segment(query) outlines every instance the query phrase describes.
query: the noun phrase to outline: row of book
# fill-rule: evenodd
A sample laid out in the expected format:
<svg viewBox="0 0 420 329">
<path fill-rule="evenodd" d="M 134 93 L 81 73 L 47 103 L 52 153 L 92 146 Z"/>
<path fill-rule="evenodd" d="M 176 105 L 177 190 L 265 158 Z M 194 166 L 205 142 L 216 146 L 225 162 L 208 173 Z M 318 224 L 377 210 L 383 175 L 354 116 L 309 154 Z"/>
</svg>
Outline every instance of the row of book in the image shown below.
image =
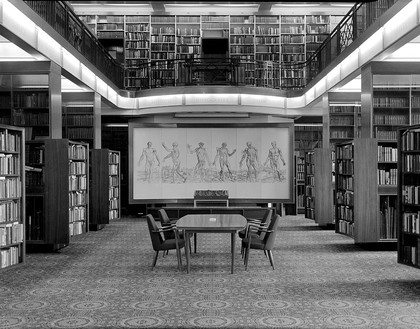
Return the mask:
<svg viewBox="0 0 420 329">
<path fill-rule="evenodd" d="M 73 191 L 69 193 L 69 198 L 68 196 L 69 201 L 69 205 L 70 207 L 85 206 L 87 203 L 87 195 L 85 191 Z M 74 210 L 76 208 L 70 208 L 69 210 L 70 212 Z"/>
<path fill-rule="evenodd" d="M 337 213 L 336 215 L 338 219 L 342 221 L 354 223 L 354 212 L 353 207 L 345 205 L 337 205 L 336 210 L 337 208 Z"/>
<path fill-rule="evenodd" d="M 88 150 L 86 146 L 78 144 L 73 144 L 69 146 L 68 150 L 68 154 L 70 159 L 79 160 L 86 160 L 87 158 L 87 150 Z"/>
<path fill-rule="evenodd" d="M 119 211 L 117 209 L 113 209 L 109 211 L 109 219 L 111 220 L 120 218 L 119 217 Z"/>
<path fill-rule="evenodd" d="M 13 177 L 6 179 L 4 177 L 0 177 L 0 197 L 1 199 L 12 198 L 20 198 L 22 195 L 21 180 L 19 177 L 13 178 Z"/>
<path fill-rule="evenodd" d="M 339 176 L 335 179 L 337 179 L 337 185 L 338 189 L 350 190 L 353 191 L 354 187 L 354 181 L 352 176 Z"/>
<path fill-rule="evenodd" d="M 70 236 L 73 236 L 83 234 L 85 231 L 86 233 L 86 223 L 83 221 L 77 221 L 79 222 L 74 222 L 70 224 L 69 225 L 69 230 Z"/>
<path fill-rule="evenodd" d="M 119 207 L 119 200 L 117 199 L 112 199 L 110 200 L 109 201 L 109 207 L 110 211 L 112 209 L 118 209 Z"/>
<path fill-rule="evenodd" d="M 20 219 L 20 205 L 18 201 L 14 200 L 9 200 L 11 201 L 3 201 L 0 205 L 0 224 L 3 223 L 9 222 L 16 221 Z"/>
<path fill-rule="evenodd" d="M 418 130 L 410 130 L 405 132 L 401 137 L 401 150 L 404 151 L 420 150 L 420 129 Z"/>
<path fill-rule="evenodd" d="M 353 191 L 337 191 L 336 194 L 336 203 L 340 205 L 354 206 L 354 195 Z"/>
<path fill-rule="evenodd" d="M 86 162 L 80 161 L 75 161 L 77 162 L 71 161 L 70 160 L 69 167 L 69 174 L 72 175 L 84 175 L 87 173 L 86 168 L 87 170 L 87 166 Z"/>
<path fill-rule="evenodd" d="M 93 119 L 93 114 L 90 114 L 86 115 L 76 115 L 68 116 L 65 118 L 65 122 L 62 122 L 66 125 L 77 126 L 93 126 L 94 118 Z"/>
<path fill-rule="evenodd" d="M 8 154 L 2 153 L 0 153 L 0 175 L 18 175 L 20 172 L 20 158 L 13 154 L 7 153 Z"/>
<path fill-rule="evenodd" d="M 383 239 L 396 239 L 397 237 L 397 212 L 395 207 L 389 207 L 384 208 L 380 212 L 380 238 Z"/>
<path fill-rule="evenodd" d="M 338 220 L 338 232 L 352 237 L 353 235 L 354 237 L 354 227 L 353 223 L 345 220 Z"/>
<path fill-rule="evenodd" d="M 392 168 L 388 170 L 379 169 L 377 170 L 378 184 L 381 185 L 397 185 L 398 171 L 396 168 Z"/>
<path fill-rule="evenodd" d="M 374 132 L 375 132 L 375 136 L 377 139 L 388 140 L 396 140 L 398 132 L 395 130 L 384 130 L 380 129 L 377 127 L 375 127 Z"/>
<path fill-rule="evenodd" d="M 0 224 L 0 246 L 5 246 L 13 244 L 22 243 L 24 238 L 23 224 L 22 223 L 14 222 L 15 223 Z"/>
<path fill-rule="evenodd" d="M 71 223 L 79 221 L 85 221 L 87 217 L 86 214 L 87 214 L 87 210 L 85 206 L 76 206 L 74 207 L 69 209 L 69 222 Z"/>
<path fill-rule="evenodd" d="M 109 188 L 109 199 L 118 198 L 119 196 L 119 189 L 118 185 L 116 185 L 114 186 Z"/>
<path fill-rule="evenodd" d="M 13 246 L 12 247 L 5 249 L 0 250 L 0 260 L 1 260 L 0 264 L 0 268 L 5 268 L 19 263 L 20 256 L 21 250 L 20 252 L 20 248 Z"/>
<path fill-rule="evenodd" d="M 403 185 L 402 188 L 402 202 L 405 204 L 410 204 L 419 205 L 420 203 L 420 186 L 414 185 Z"/>
<path fill-rule="evenodd" d="M 394 147 L 390 147 L 381 145 L 378 145 L 378 162 L 397 162 L 398 160 L 398 149 Z"/>
<path fill-rule="evenodd" d="M 347 144 L 349 145 L 344 145 L 336 148 L 336 158 L 337 160 L 342 159 L 353 159 L 354 157 L 354 148 L 353 144 Z"/>
<path fill-rule="evenodd" d="M 404 212 L 402 218 L 403 232 L 409 233 L 420 234 L 420 212 Z"/>
<path fill-rule="evenodd" d="M 85 176 L 80 176 L 70 175 L 69 178 L 69 189 L 70 191 L 85 190 L 87 189 L 87 177 Z"/>
<path fill-rule="evenodd" d="M 404 245 L 403 247 L 402 245 L 401 262 L 404 263 L 419 266 L 420 264 L 420 251 L 419 253 L 420 247 L 418 246 L 414 246 Z"/>
<path fill-rule="evenodd" d="M 420 172 L 420 154 L 404 154 L 402 158 L 402 167 L 404 172 L 409 173 L 416 173 Z"/>
<path fill-rule="evenodd" d="M 338 174 L 340 174 L 353 175 L 354 171 L 354 163 L 353 159 L 338 159 L 336 169 Z"/>
<path fill-rule="evenodd" d="M 408 125 L 409 117 L 406 115 L 400 114 L 402 115 L 388 114 L 375 114 L 373 119 L 373 123 L 376 125 Z"/>
</svg>

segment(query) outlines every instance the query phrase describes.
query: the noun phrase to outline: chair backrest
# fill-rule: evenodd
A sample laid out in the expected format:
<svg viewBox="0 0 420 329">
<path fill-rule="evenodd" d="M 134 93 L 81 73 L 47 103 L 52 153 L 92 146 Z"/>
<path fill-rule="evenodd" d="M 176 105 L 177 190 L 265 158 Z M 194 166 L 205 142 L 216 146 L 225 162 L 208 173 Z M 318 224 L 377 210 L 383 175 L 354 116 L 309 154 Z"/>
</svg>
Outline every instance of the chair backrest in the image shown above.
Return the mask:
<svg viewBox="0 0 420 329">
<path fill-rule="evenodd" d="M 161 233 L 157 231 L 158 227 L 154 218 L 151 214 L 147 214 L 146 217 L 150 235 L 154 251 L 155 250 L 157 250 L 164 240 L 162 237 Z"/>
<path fill-rule="evenodd" d="M 158 209 L 158 215 L 159 215 L 162 226 L 169 225 L 171 222 L 168 215 L 167 214 L 166 210 L 162 208 L 163 209 Z M 172 231 L 165 231 L 167 232 L 163 232 L 164 237 L 166 240 L 175 238 L 174 237 L 174 232 Z"/>
<path fill-rule="evenodd" d="M 267 209 L 261 221 L 262 224 L 264 224 L 268 222 L 270 222 L 271 219 L 273 214 L 273 210 L 271 209 Z M 260 237 L 260 238 L 264 238 L 265 237 L 265 233 L 260 231 L 262 231 L 262 228 L 258 230 L 257 233 Z"/>
<path fill-rule="evenodd" d="M 270 250 L 271 250 L 274 245 L 276 235 L 278 226 L 280 221 L 280 215 L 277 214 L 272 218 L 268 227 L 268 231 L 274 231 L 272 232 L 267 232 L 264 237 L 264 241 L 265 249 Z"/>
<path fill-rule="evenodd" d="M 166 224 L 170 224 L 170 220 L 165 209 L 158 209 L 158 214 L 160 218 L 161 222 L 162 223 Z"/>
</svg>

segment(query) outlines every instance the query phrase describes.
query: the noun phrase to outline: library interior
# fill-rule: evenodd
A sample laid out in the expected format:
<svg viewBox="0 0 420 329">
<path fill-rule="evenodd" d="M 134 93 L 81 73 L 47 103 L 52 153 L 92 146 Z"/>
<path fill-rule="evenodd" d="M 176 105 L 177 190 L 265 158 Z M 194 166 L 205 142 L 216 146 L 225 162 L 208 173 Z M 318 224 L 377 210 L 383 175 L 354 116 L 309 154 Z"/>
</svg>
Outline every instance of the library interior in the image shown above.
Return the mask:
<svg viewBox="0 0 420 329">
<path fill-rule="evenodd" d="M 420 0 L 390 0 L 314 2 L 290 1 L 56 1 L 0 0 L 0 328 L 402 328 L 420 328 L 420 73 Z"/>
</svg>

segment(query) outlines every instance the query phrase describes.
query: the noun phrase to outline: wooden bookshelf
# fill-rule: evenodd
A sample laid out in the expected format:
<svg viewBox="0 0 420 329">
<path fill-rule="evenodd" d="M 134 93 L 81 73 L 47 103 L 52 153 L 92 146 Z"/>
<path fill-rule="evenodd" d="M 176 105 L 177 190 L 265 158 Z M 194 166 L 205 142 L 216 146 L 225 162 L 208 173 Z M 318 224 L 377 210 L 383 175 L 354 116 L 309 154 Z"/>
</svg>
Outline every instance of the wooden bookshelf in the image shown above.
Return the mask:
<svg viewBox="0 0 420 329">
<path fill-rule="evenodd" d="M 314 151 L 310 151 L 305 153 L 305 217 L 311 219 L 315 219 L 315 200 L 314 179 L 315 168 L 314 159 Z"/>
<path fill-rule="evenodd" d="M 149 73 L 147 64 L 150 60 L 150 16 L 146 15 L 127 15 L 125 18 L 125 39 L 124 43 L 125 47 L 125 85 L 127 89 L 149 88 Z"/>
<path fill-rule="evenodd" d="M 304 62 L 306 58 L 305 53 L 305 16 L 301 15 L 293 16 L 281 16 L 281 63 L 290 65 L 282 65 L 281 74 L 281 84 L 282 88 L 302 88 L 305 84 L 305 72 L 299 66 L 290 66 L 291 63 L 296 64 Z"/>
<path fill-rule="evenodd" d="M 78 141 L 82 141 L 88 143 L 91 148 L 93 147 L 94 137 L 94 111 L 93 104 L 71 104 L 71 102 L 63 106 L 62 117 L 63 115 L 63 137 L 71 140 Z"/>
<path fill-rule="evenodd" d="M 303 67 L 293 67 L 289 64 L 303 63 L 319 46 L 342 17 L 337 15 L 145 15 L 81 15 L 80 17 L 116 59 L 124 63 L 126 69 L 125 87 L 133 90 L 150 86 L 170 85 L 175 83 L 176 68 L 171 60 L 199 57 L 202 55 L 202 38 L 220 38 L 229 40 L 229 57 L 237 57 L 244 61 L 250 61 L 245 66 L 243 74 L 246 84 L 254 84 L 271 88 L 288 87 L 300 88 L 306 79 Z M 279 69 L 278 62 L 283 64 L 283 70 Z M 151 63 L 150 72 L 145 63 Z"/>
<path fill-rule="evenodd" d="M 307 152 L 319 147 L 322 147 L 323 131 L 323 126 L 315 126 L 311 125 L 303 126 L 305 125 L 299 126 L 295 125 L 295 146 L 294 150 L 302 155 Z"/>
<path fill-rule="evenodd" d="M 124 33 L 125 29 L 124 22 L 124 15 L 98 15 L 97 18 L 96 30 L 98 39 L 101 43 L 108 51 L 110 55 L 120 63 L 124 64 Z"/>
<path fill-rule="evenodd" d="M 24 139 L 24 129 L 16 127 L 4 125 L 0 125 L 0 207 L 2 215 L 0 218 L 0 271 L 9 268 L 16 266 L 25 262 L 26 246 L 25 233 L 25 177 L 24 170 L 25 166 Z"/>
<path fill-rule="evenodd" d="M 88 216 L 88 175 L 87 167 L 89 145 L 70 141 L 66 139 L 45 139 L 36 141 L 27 141 L 25 146 L 26 160 L 26 192 L 27 196 L 26 205 L 26 234 L 28 251 L 54 251 L 69 245 L 71 236 L 87 232 Z"/>
<path fill-rule="evenodd" d="M 82 234 L 87 232 L 89 228 L 89 144 L 80 142 L 68 141 L 67 151 L 68 151 L 69 170 L 68 179 L 69 183 L 68 198 L 69 221 L 68 221 L 70 236 Z"/>
<path fill-rule="evenodd" d="M 360 137 L 361 118 L 360 113 L 361 105 L 354 102 L 329 102 L 329 135 L 330 147 L 334 149 L 334 144 L 352 140 L 356 138 Z"/>
<path fill-rule="evenodd" d="M 306 59 L 308 59 L 319 47 L 329 36 L 331 31 L 330 19 L 330 15 L 307 15 L 306 18 L 306 26 L 305 24 L 306 30 L 305 38 L 306 54 Z"/>
<path fill-rule="evenodd" d="M 398 242 L 398 262 L 413 267 L 420 268 L 420 200 L 419 196 L 420 176 L 420 167 L 419 163 L 420 147 L 420 125 L 414 125 L 409 127 L 398 129 L 398 174 L 399 178 L 398 183 Z"/>
<path fill-rule="evenodd" d="M 175 16 L 152 15 L 151 18 L 151 72 L 150 71 L 151 79 L 150 83 L 153 87 L 157 87 L 165 85 L 175 85 L 175 65 L 174 61 L 176 58 L 176 49 Z"/>
<path fill-rule="evenodd" d="M 333 213 L 334 209 L 333 198 L 334 195 L 332 181 L 332 158 L 331 149 L 327 148 L 316 148 L 314 151 L 314 194 L 316 195 L 315 202 L 315 222 L 320 226 L 326 226 L 324 227 L 335 225 Z"/>
<path fill-rule="evenodd" d="M 200 16 L 198 15 L 196 16 L 176 16 L 176 51 L 178 59 L 184 59 L 197 58 L 201 57 L 201 25 Z"/>
<path fill-rule="evenodd" d="M 373 88 L 373 120 L 372 125 L 373 137 L 384 140 L 397 140 L 397 130 L 401 127 L 406 126 L 410 124 L 410 87 L 405 88 Z"/>
<path fill-rule="evenodd" d="M 378 188 L 379 189 L 377 173 L 378 167 L 378 143 L 376 139 L 368 138 L 360 138 L 350 142 L 337 144 L 336 151 L 336 232 L 348 235 L 354 239 L 355 243 L 360 244 L 374 244 L 390 242 L 396 242 L 391 239 L 382 239 L 379 227 L 383 224 L 378 222 L 380 207 L 378 195 L 379 195 Z"/>
<path fill-rule="evenodd" d="M 305 212 L 305 157 L 303 156 L 297 156 L 296 159 L 296 201 L 297 213 L 300 214 L 304 214 Z"/>
<path fill-rule="evenodd" d="M 90 156 L 91 165 L 90 166 L 91 171 L 90 174 L 91 181 L 90 198 L 90 203 L 89 207 L 90 211 L 89 224 L 89 229 L 96 231 L 101 229 L 112 220 L 119 219 L 121 211 L 120 200 L 120 153 L 116 151 L 111 151 L 107 149 L 92 149 Z"/>
</svg>

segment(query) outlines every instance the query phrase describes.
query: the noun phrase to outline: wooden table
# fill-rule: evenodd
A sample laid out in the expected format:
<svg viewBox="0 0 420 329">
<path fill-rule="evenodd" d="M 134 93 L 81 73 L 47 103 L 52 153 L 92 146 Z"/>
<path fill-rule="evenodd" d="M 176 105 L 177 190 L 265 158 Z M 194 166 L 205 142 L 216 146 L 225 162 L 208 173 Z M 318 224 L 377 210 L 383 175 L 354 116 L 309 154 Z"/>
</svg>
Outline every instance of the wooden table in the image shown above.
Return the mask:
<svg viewBox="0 0 420 329">
<path fill-rule="evenodd" d="M 184 231 L 184 235 L 186 239 L 185 248 L 187 264 L 187 273 L 190 273 L 190 236 L 195 233 L 231 233 L 231 252 L 232 256 L 231 265 L 231 272 L 233 275 L 234 267 L 234 249 L 237 230 L 238 231 L 246 227 L 247 222 L 246 218 L 241 215 L 235 214 L 190 214 L 180 218 L 176 224 L 177 228 Z"/>
</svg>

